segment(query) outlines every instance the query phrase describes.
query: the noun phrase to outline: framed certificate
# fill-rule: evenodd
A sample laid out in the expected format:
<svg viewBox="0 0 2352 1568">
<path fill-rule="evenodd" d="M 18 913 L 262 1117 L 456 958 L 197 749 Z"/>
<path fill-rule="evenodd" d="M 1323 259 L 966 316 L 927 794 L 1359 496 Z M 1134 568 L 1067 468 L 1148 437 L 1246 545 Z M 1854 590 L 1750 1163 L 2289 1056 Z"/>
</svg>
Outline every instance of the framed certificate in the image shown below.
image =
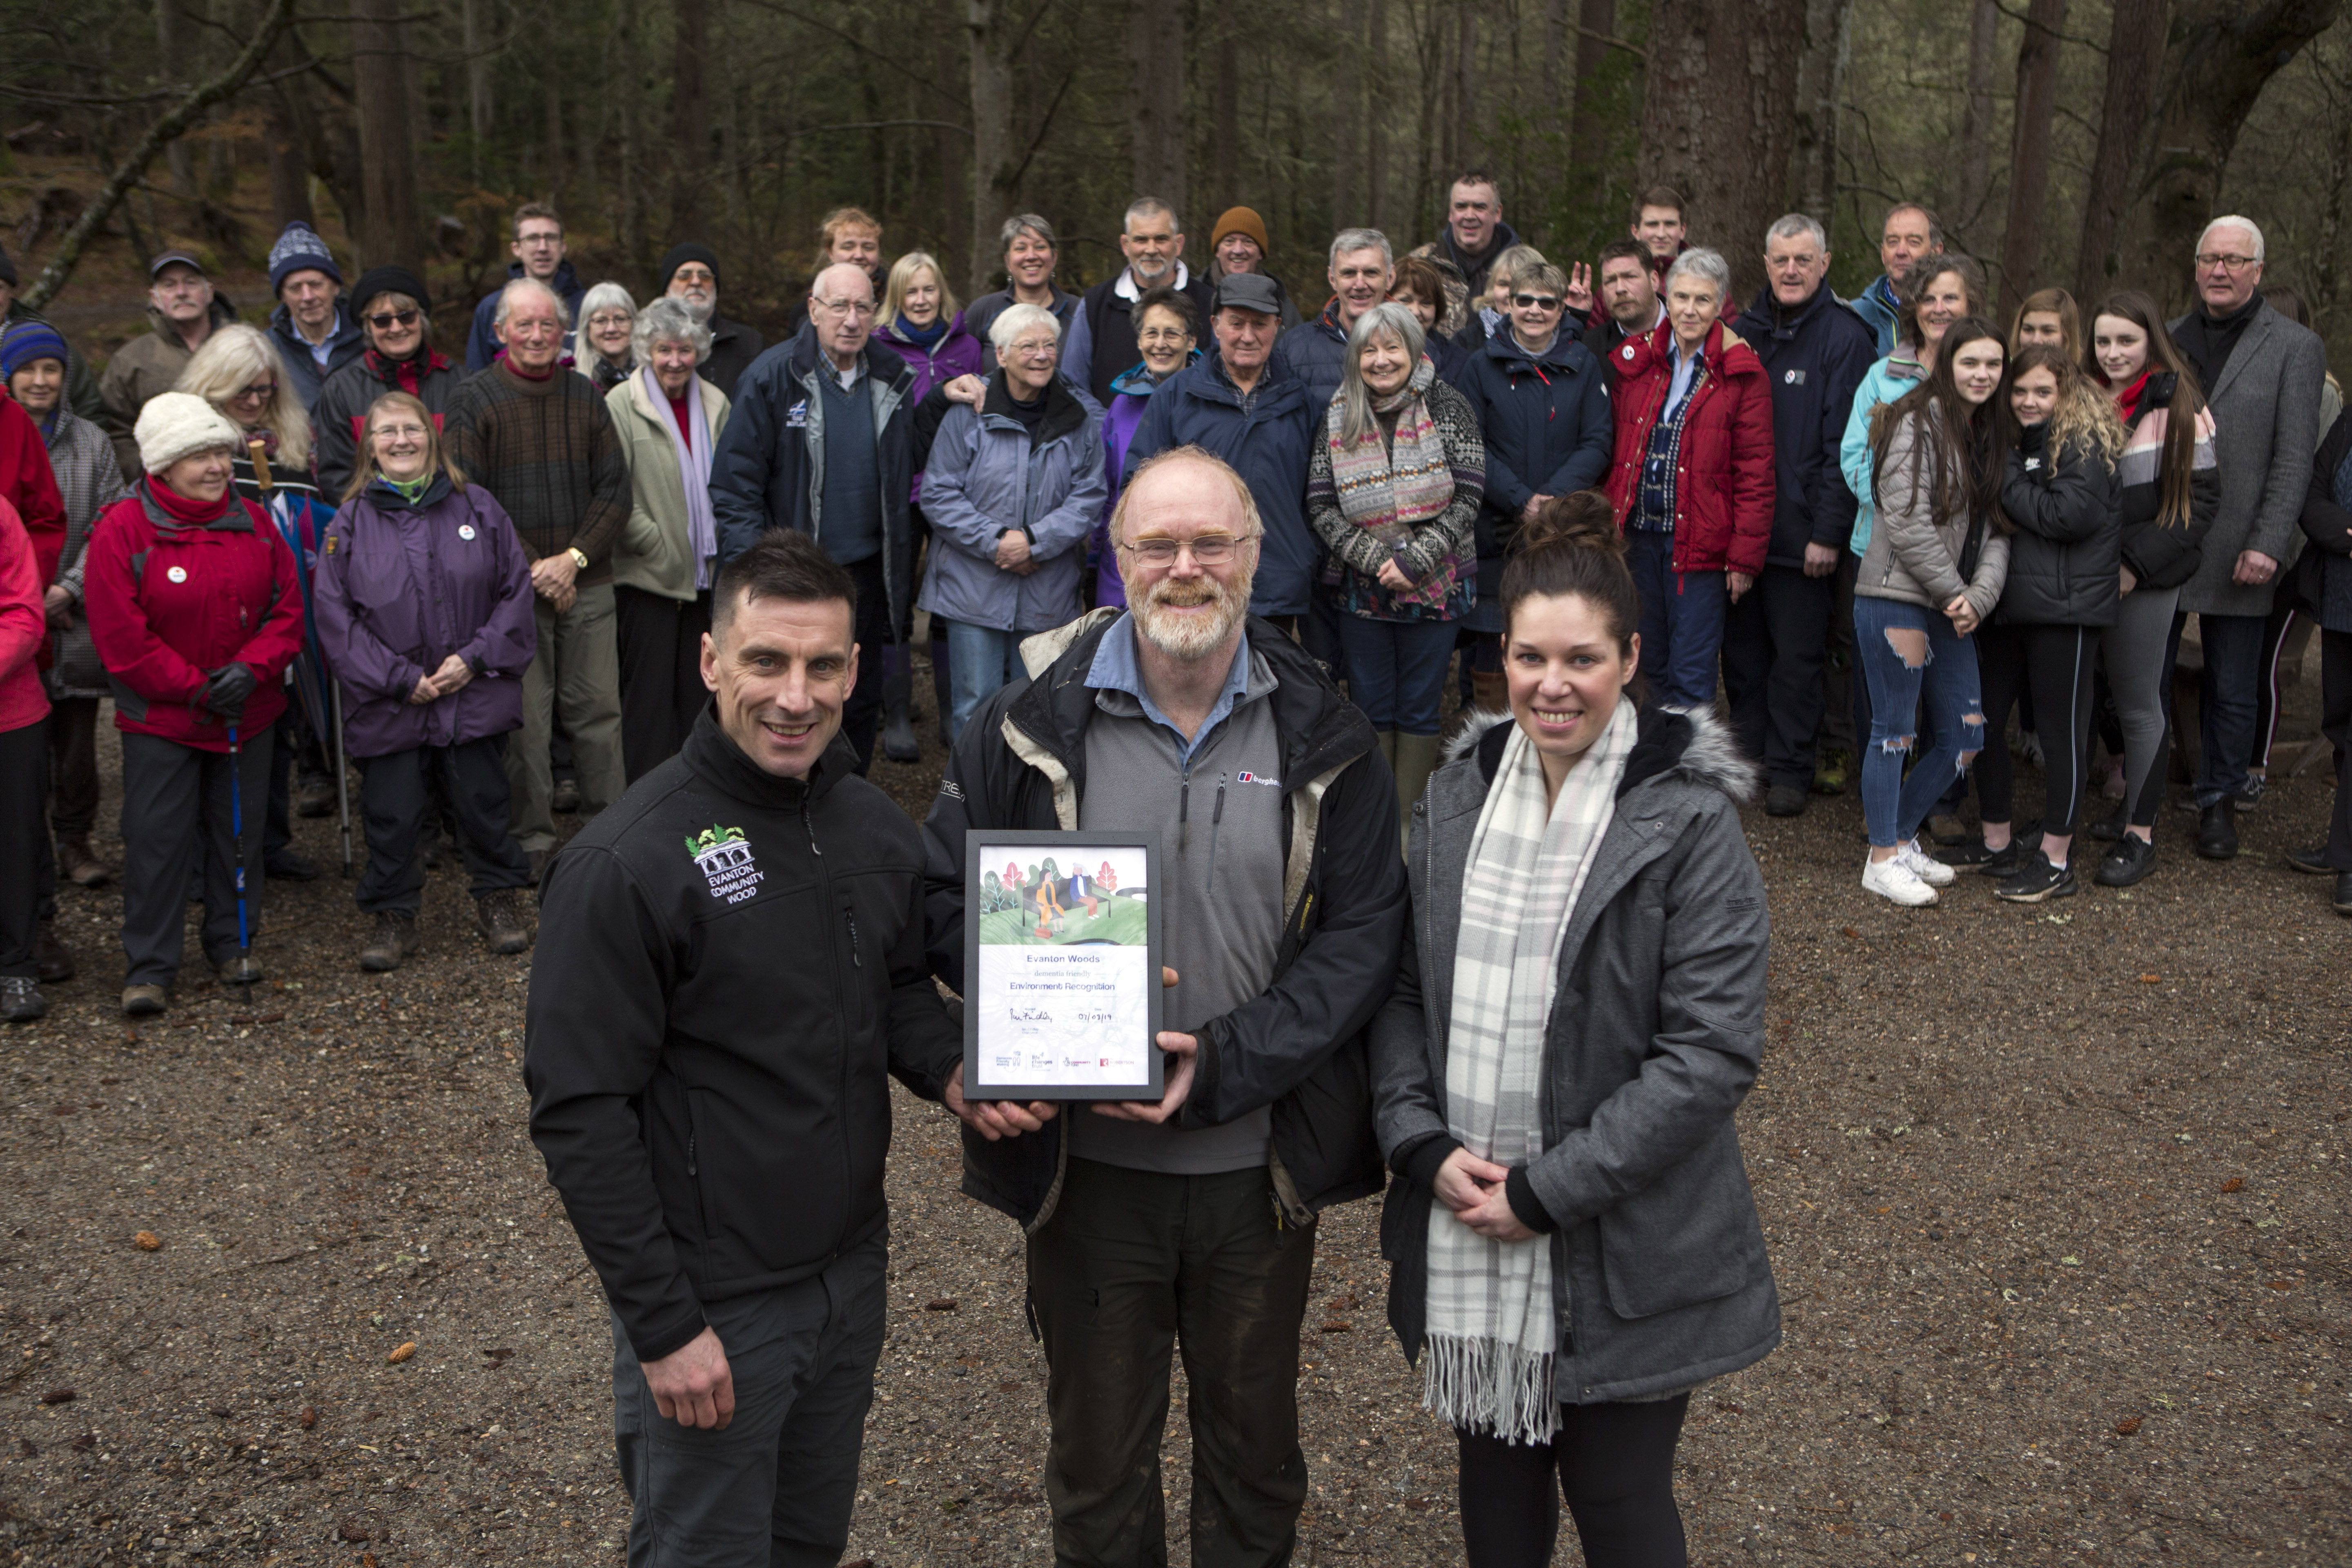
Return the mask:
<svg viewBox="0 0 2352 1568">
<path fill-rule="evenodd" d="M 986 831 L 967 831 L 965 940 L 965 1090 L 971 1100 L 1157 1100 L 1164 1092 L 1162 1054 L 1155 1043 L 1162 1017 L 1160 838 L 1157 833 Z"/>
</svg>

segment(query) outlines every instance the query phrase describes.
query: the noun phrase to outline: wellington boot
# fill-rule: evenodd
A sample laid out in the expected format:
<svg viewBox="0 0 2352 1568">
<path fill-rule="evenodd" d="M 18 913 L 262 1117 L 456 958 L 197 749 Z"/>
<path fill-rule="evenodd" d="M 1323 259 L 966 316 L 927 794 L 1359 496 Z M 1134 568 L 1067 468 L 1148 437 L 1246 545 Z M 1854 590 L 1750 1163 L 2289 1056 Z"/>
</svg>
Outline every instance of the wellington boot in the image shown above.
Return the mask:
<svg viewBox="0 0 2352 1568">
<path fill-rule="evenodd" d="M 1408 847 L 1412 806 L 1421 798 L 1439 760 L 1441 742 L 1439 735 L 1397 734 L 1395 766 L 1400 818 L 1401 847 Z"/>
<path fill-rule="evenodd" d="M 1476 707 L 1490 713 L 1500 714 L 1508 712 L 1507 681 L 1502 672 L 1474 671 L 1472 675 L 1474 701 Z"/>
</svg>

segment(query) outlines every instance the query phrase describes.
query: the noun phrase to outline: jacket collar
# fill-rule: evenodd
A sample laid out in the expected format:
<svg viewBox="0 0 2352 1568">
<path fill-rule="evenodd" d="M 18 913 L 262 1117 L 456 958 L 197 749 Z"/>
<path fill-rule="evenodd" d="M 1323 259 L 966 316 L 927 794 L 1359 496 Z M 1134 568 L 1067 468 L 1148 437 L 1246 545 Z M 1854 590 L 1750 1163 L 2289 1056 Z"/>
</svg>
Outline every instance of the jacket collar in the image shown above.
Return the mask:
<svg viewBox="0 0 2352 1568">
<path fill-rule="evenodd" d="M 1034 434 L 1033 447 L 1044 446 L 1083 426 L 1087 413 L 1070 391 L 1066 376 L 1056 374 L 1045 391 L 1045 409 Z M 1000 368 L 987 382 L 981 411 L 983 416 L 996 417 L 1018 425 L 1012 407 L 1007 374 Z"/>
<path fill-rule="evenodd" d="M 870 335 L 860 354 L 865 374 L 878 382 L 904 392 L 913 382 L 913 372 L 902 356 Z M 793 380 L 805 383 L 817 376 L 835 374 L 831 358 L 816 345 L 814 323 L 804 325 L 790 342 L 788 365 Z"/>
<path fill-rule="evenodd" d="M 1791 341 L 1827 308 L 1840 306 L 1825 279 L 1811 297 L 1792 310 L 1784 310 L 1774 297 L 1769 284 L 1761 289 L 1742 319 L 1743 322 L 1760 322 L 1769 336 L 1780 341 Z"/>
<path fill-rule="evenodd" d="M 345 312 L 341 302 L 339 299 L 334 305 L 335 318 L 334 325 L 323 345 L 331 350 L 362 341 L 360 324 Z M 311 347 L 308 339 L 303 337 L 292 319 L 290 307 L 281 302 L 271 313 L 268 323 L 273 333 L 307 353 Z"/>
<path fill-rule="evenodd" d="M 1540 369 L 1572 374 L 1580 367 L 1576 362 L 1576 351 L 1581 349 L 1581 342 L 1567 330 L 1568 319 L 1564 313 L 1560 329 L 1556 331 L 1550 344 L 1539 354 L 1531 353 L 1520 344 L 1507 320 L 1485 342 L 1482 352 L 1503 365 L 1510 374 L 1527 374 Z"/>
<path fill-rule="evenodd" d="M 837 732 L 805 780 L 772 776 L 754 763 L 719 726 L 712 705 L 706 703 L 681 751 L 683 760 L 698 778 L 735 799 L 761 809 L 790 812 L 819 804 L 843 779 L 856 773 L 856 755 L 845 732 Z"/>
<path fill-rule="evenodd" d="M 1671 778 L 1714 789 L 1742 804 L 1752 799 L 1758 791 L 1757 766 L 1741 753 L 1729 731 L 1706 711 L 1645 705 L 1640 711 L 1636 740 L 1616 794 L 1621 800 L 1636 787 L 1654 779 Z M 1491 785 L 1514 725 L 1509 714 L 1474 710 L 1465 728 L 1446 745 L 1444 756 L 1447 763 L 1475 753 L 1483 782 Z"/>
<path fill-rule="evenodd" d="M 1458 247 L 1449 224 L 1441 221 L 1439 242 L 1444 255 L 1462 273 L 1465 279 L 1481 266 L 1488 264 L 1504 250 L 1518 244 L 1519 237 L 1508 224 L 1498 221 L 1489 247 L 1476 259 L 1467 258 Z"/>
<path fill-rule="evenodd" d="M 1171 380 L 1182 382 L 1195 396 L 1239 409 L 1242 399 L 1236 388 L 1232 384 L 1219 357 L 1210 353 Z M 1284 374 L 1269 360 L 1254 397 L 1254 412 L 1262 418 L 1287 408 L 1287 398 L 1305 399 L 1304 384 Z"/>
</svg>

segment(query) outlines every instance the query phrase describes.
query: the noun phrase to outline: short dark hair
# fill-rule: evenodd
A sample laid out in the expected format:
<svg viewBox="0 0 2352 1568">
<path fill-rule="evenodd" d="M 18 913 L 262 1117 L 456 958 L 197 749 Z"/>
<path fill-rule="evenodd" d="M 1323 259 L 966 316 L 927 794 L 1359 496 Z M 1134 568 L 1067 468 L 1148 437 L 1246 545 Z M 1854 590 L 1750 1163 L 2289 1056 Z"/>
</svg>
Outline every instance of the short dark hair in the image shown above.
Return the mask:
<svg viewBox="0 0 2352 1568">
<path fill-rule="evenodd" d="M 789 529 L 770 529 L 748 550 L 724 564 L 714 584 L 711 616 L 714 637 L 723 633 L 742 600 L 774 599 L 804 604 L 840 600 L 848 605 L 854 626 L 857 592 L 851 575 L 808 535 Z"/>
<path fill-rule="evenodd" d="M 2311 324 L 2309 309 L 2300 292 L 2289 286 L 2272 286 L 2260 290 L 2264 303 L 2296 324 L 2308 328 Z"/>
<path fill-rule="evenodd" d="M 1601 268 L 1613 259 L 1631 259 L 1638 261 L 1646 268 L 1654 268 L 1654 260 L 1645 243 L 1629 237 L 1619 238 L 1602 248 L 1595 264 L 1595 275 L 1596 279 Z"/>
<path fill-rule="evenodd" d="M 520 240 L 521 225 L 528 220 L 542 219 L 555 222 L 561 233 L 564 225 L 556 207 L 550 203 L 530 202 L 520 205 L 514 212 L 512 223 L 513 237 Z"/>
<path fill-rule="evenodd" d="M 1197 306 L 1188 294 L 1171 286 L 1162 285 L 1143 291 L 1133 304 L 1130 320 L 1139 325 L 1147 310 L 1155 307 L 1167 309 L 1179 316 L 1188 332 L 1197 340 L 1202 333 Z"/>
<path fill-rule="evenodd" d="M 1686 221 L 1686 211 L 1684 198 L 1678 191 L 1668 185 L 1660 184 L 1647 188 L 1634 197 L 1629 221 L 1639 224 L 1643 208 L 1663 207 L 1673 210 L 1679 220 Z"/>
<path fill-rule="evenodd" d="M 1467 184 L 1487 185 L 1495 191 L 1498 205 L 1502 202 L 1503 191 L 1500 183 L 1495 175 L 1485 170 L 1474 167 L 1456 174 L 1450 183 L 1448 188 L 1448 199 L 1450 205 L 1450 192 L 1453 186 Z"/>
<path fill-rule="evenodd" d="M 1516 609 L 1526 597 L 1577 595 L 1589 599 L 1600 611 L 1621 652 L 1630 654 L 1641 615 L 1638 593 L 1626 561 L 1626 542 L 1618 527 L 1614 504 L 1602 490 L 1590 489 L 1555 496 L 1539 508 L 1534 521 L 1520 527 L 1510 545 L 1500 588 L 1504 630 L 1507 637 Z"/>
</svg>

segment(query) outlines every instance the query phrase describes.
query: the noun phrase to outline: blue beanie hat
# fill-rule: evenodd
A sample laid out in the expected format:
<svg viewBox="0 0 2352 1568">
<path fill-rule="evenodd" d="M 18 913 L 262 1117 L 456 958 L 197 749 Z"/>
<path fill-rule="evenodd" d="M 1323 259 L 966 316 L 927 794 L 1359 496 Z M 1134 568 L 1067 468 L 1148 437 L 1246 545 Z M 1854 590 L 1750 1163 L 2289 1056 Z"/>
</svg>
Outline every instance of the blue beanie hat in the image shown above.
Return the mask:
<svg viewBox="0 0 2352 1568">
<path fill-rule="evenodd" d="M 68 361 L 68 348 L 60 333 L 47 322 L 37 320 L 25 320 L 11 323 L 0 334 L 0 381 L 5 381 L 32 361 L 47 358 L 64 363 Z"/>
<path fill-rule="evenodd" d="M 310 269 L 320 270 L 341 286 L 344 280 L 326 244 L 309 224 L 297 220 L 289 224 L 271 248 L 268 258 L 270 286 L 273 295 L 280 291 L 287 278 L 296 271 Z"/>
</svg>

